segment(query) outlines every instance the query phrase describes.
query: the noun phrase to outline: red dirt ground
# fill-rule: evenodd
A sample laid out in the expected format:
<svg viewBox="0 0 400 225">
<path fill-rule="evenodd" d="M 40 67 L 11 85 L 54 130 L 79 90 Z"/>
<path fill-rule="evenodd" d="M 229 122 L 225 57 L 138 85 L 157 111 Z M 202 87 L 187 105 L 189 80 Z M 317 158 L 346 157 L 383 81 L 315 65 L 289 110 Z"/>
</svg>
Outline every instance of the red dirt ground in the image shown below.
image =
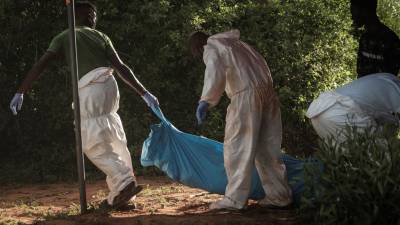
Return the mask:
<svg viewBox="0 0 400 225">
<path fill-rule="evenodd" d="M 77 184 L 69 184 L 29 185 L 18 187 L 9 186 L 0 188 L 0 225 L 29 224 L 62 225 L 106 225 L 110 224 L 127 225 L 150 225 L 154 224 L 161 225 L 175 224 L 180 225 L 198 224 L 205 225 L 240 225 L 244 224 L 287 225 L 303 224 L 293 210 L 269 210 L 258 207 L 254 202 L 250 202 L 250 206 L 248 210 L 239 213 L 215 212 L 209 211 L 208 207 L 211 202 L 221 198 L 221 196 L 178 184 L 164 177 L 143 178 L 139 176 L 138 181 L 146 187 L 135 199 L 136 209 L 132 206 L 124 210 L 107 212 L 98 209 L 98 203 L 106 196 L 107 190 L 105 181 L 96 181 L 87 184 L 87 198 L 90 209 L 87 214 L 79 215 L 79 196 Z"/>
</svg>

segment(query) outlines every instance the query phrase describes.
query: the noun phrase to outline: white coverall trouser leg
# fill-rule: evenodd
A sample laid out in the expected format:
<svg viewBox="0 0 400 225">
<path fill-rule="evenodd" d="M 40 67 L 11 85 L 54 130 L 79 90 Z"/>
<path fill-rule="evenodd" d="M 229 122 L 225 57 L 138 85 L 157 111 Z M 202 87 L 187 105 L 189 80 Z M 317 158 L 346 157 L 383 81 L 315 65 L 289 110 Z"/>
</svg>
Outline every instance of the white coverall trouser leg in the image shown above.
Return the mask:
<svg viewBox="0 0 400 225">
<path fill-rule="evenodd" d="M 279 158 L 281 154 L 281 149 L 282 131 L 280 110 L 278 98 L 275 96 L 261 106 L 257 103 L 256 90 L 248 90 L 239 93 L 232 97 L 227 111 L 224 144 L 224 163 L 228 179 L 228 183 L 225 194 L 225 200 L 229 200 L 235 208 L 243 208 L 247 202 L 251 186 L 251 181 L 252 171 L 255 165 L 260 177 L 266 195 L 265 199 L 272 204 L 279 206 L 284 206 L 288 204 L 292 201 L 291 192 L 287 179 L 286 168 L 284 164 Z"/>
<path fill-rule="evenodd" d="M 119 193 L 124 188 L 132 182 L 136 182 L 132 167 L 131 157 L 128 149 L 124 130 L 119 116 L 117 112 L 119 105 L 119 93 L 117 84 L 112 72 L 109 68 L 98 68 L 85 75 L 79 82 L 79 91 L 81 115 L 82 145 L 83 151 L 93 164 L 106 174 L 106 179 L 108 187 L 110 191 L 107 200 L 110 205 L 113 205 L 113 200 Z"/>
</svg>

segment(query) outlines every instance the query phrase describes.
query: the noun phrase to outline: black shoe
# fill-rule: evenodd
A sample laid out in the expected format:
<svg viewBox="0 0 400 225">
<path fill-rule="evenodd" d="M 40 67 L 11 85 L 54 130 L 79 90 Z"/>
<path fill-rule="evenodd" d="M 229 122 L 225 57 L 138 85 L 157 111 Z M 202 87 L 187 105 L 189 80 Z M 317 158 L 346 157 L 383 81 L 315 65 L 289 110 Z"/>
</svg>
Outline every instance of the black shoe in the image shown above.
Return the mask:
<svg viewBox="0 0 400 225">
<path fill-rule="evenodd" d="M 113 209 L 111 205 L 109 204 L 108 203 L 107 199 L 106 199 L 102 201 L 101 201 L 98 207 L 100 210 L 104 211 L 108 211 Z"/>
<path fill-rule="evenodd" d="M 136 209 L 136 205 L 135 203 L 127 204 L 129 203 L 124 204 L 119 207 L 118 208 L 109 204 L 108 203 L 107 199 L 105 199 L 98 205 L 99 210 L 103 211 L 120 210 L 124 211 L 127 210 L 132 210 Z"/>
<path fill-rule="evenodd" d="M 138 185 L 137 186 L 135 182 L 132 182 L 129 184 L 114 198 L 112 208 L 113 208 L 117 209 L 126 205 L 131 198 L 140 192 L 143 188 L 142 186 Z"/>
</svg>

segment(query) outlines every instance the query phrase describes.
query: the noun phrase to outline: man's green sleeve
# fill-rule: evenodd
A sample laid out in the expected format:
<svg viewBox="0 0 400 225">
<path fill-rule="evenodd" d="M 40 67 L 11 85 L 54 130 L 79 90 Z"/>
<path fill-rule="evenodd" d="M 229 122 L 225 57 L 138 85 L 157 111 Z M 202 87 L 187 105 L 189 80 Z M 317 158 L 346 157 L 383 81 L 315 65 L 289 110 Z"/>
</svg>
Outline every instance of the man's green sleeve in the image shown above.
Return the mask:
<svg viewBox="0 0 400 225">
<path fill-rule="evenodd" d="M 57 35 L 57 36 L 53 38 L 47 50 L 48 51 L 56 53 L 60 53 L 60 52 L 62 49 L 63 43 L 63 39 L 65 35 L 65 32 L 63 32 Z"/>
<path fill-rule="evenodd" d="M 110 38 L 106 35 L 104 35 L 105 40 L 106 44 L 105 48 L 108 59 L 111 59 L 111 56 L 118 55 L 116 51 Z"/>
</svg>

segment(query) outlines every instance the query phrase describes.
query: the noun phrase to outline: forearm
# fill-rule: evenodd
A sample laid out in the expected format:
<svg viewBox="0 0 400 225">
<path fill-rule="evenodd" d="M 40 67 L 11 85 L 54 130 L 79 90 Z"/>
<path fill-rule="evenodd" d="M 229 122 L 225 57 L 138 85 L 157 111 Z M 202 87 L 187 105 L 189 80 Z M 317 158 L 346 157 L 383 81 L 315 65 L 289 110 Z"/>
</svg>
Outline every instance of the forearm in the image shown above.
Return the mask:
<svg viewBox="0 0 400 225">
<path fill-rule="evenodd" d="M 124 64 L 123 64 L 117 68 L 116 69 L 118 73 L 118 74 L 123 81 L 130 87 L 134 90 L 140 95 L 143 96 L 147 90 L 144 87 L 135 76 L 131 69 L 127 66 Z"/>
<path fill-rule="evenodd" d="M 41 72 L 43 71 L 44 67 L 40 67 L 39 65 L 35 64 L 27 74 L 22 83 L 17 91 L 19 93 L 25 93 L 30 90 L 31 87 L 33 82 L 39 78 Z"/>
<path fill-rule="evenodd" d="M 47 65 L 49 61 L 55 58 L 56 57 L 55 53 L 50 52 L 46 52 L 34 65 L 27 74 L 25 78 L 17 91 L 19 93 L 24 93 L 30 90 L 31 87 L 33 82 L 38 79 L 38 78 Z"/>
</svg>

